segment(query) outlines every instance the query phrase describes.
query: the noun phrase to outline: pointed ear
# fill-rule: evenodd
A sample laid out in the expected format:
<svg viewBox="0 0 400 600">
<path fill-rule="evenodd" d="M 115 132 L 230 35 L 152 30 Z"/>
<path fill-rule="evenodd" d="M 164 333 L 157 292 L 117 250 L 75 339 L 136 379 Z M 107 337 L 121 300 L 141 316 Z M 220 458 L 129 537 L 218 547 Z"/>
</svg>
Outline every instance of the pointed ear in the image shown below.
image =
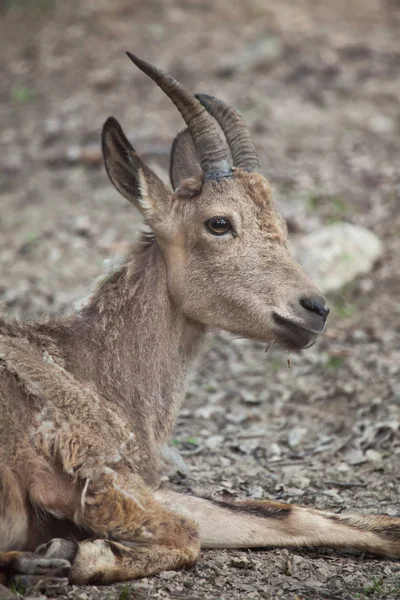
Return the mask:
<svg viewBox="0 0 400 600">
<path fill-rule="evenodd" d="M 196 152 L 192 137 L 188 129 L 185 129 L 177 134 L 173 142 L 171 150 L 170 167 L 170 178 L 173 189 L 176 190 L 181 184 L 183 180 L 188 179 L 198 180 L 201 188 L 203 180 L 203 173 Z"/>
<path fill-rule="evenodd" d="M 156 174 L 143 162 L 126 137 L 120 125 L 116 119 L 109 117 L 103 126 L 102 137 L 102 150 L 106 171 L 115 188 L 127 199 L 131 202 L 146 216 L 150 215 L 158 201 L 166 198 L 170 192 Z"/>
</svg>

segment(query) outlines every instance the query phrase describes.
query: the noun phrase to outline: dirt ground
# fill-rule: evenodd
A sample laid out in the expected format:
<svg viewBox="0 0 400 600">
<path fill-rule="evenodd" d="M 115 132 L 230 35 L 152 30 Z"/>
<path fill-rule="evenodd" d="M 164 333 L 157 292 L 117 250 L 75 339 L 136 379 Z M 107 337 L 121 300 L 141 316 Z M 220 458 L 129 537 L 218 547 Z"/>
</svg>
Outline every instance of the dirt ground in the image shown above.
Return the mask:
<svg viewBox="0 0 400 600">
<path fill-rule="evenodd" d="M 374 271 L 329 298 L 332 309 L 327 336 L 305 354 L 287 356 L 221 333 L 214 334 L 191 380 L 188 396 L 173 437 L 190 470 L 188 477 L 172 476 L 172 484 L 183 490 L 235 493 L 256 498 L 276 498 L 324 508 L 398 514 L 400 486 L 400 6 L 399 0 L 270 0 L 112 0 L 34 0 L 2 0 L 0 7 L 0 233 L 0 301 L 10 314 L 31 317 L 66 313 L 102 271 L 103 259 L 125 252 L 141 225 L 135 212 L 110 186 L 99 158 L 99 130 L 110 113 L 120 120 L 139 152 L 165 176 L 171 140 L 183 123 L 168 99 L 123 55 L 129 49 L 169 71 L 191 90 L 219 95 L 240 109 L 251 127 L 265 173 L 269 176 L 294 236 L 338 219 L 363 224 L 384 240 L 385 255 Z M 196 567 L 186 572 L 165 572 L 154 578 L 108 588 L 78 587 L 47 592 L 46 596 L 84 600 L 260 598 L 311 599 L 400 598 L 400 563 L 364 555 L 312 549 L 302 550 L 204 551 Z M 20 594 L 25 597 L 42 594 L 36 590 Z"/>
</svg>

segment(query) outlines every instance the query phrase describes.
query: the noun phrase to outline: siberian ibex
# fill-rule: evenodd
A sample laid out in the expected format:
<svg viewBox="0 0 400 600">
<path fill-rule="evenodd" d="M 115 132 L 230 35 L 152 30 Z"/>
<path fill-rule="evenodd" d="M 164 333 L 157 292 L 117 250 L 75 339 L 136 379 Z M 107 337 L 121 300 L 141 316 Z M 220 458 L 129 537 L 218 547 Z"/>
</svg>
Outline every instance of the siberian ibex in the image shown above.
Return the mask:
<svg viewBox="0 0 400 600">
<path fill-rule="evenodd" d="M 154 235 L 133 250 L 126 264 L 104 281 L 78 315 L 34 324 L 0 321 L 0 576 L 5 582 L 16 573 L 68 576 L 73 583 L 107 583 L 151 575 L 162 570 L 188 567 L 196 561 L 200 547 L 238 548 L 306 545 L 357 548 L 400 559 L 400 519 L 383 516 L 334 514 L 305 507 L 269 501 L 218 501 L 183 495 L 159 487 L 163 466 L 161 447 L 171 433 L 185 390 L 185 377 L 209 327 L 218 327 L 241 336 L 298 350 L 309 347 L 324 330 L 328 311 L 324 298 L 286 249 L 286 224 L 274 205 L 268 181 L 259 172 L 259 161 L 247 127 L 237 111 L 208 95 L 193 96 L 171 77 L 130 53 L 131 60 L 156 82 L 178 108 L 188 127 L 173 142 L 170 172 L 173 192 L 138 157 L 115 118 L 106 120 L 101 138 L 106 170 L 116 189 L 142 212 Z M 230 153 L 221 137 L 216 123 L 221 125 Z"/>
</svg>

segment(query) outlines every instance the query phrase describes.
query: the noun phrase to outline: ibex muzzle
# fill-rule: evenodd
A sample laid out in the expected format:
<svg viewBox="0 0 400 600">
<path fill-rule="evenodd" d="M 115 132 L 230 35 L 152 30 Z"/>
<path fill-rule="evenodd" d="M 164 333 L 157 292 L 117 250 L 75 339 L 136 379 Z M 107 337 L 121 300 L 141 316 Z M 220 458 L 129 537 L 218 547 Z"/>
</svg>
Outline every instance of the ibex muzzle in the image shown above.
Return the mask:
<svg viewBox="0 0 400 600">
<path fill-rule="evenodd" d="M 303 348 L 310 347 L 316 340 L 318 336 L 325 331 L 327 317 L 330 311 L 323 296 L 319 295 L 318 296 L 301 298 L 298 306 L 293 306 L 292 315 L 277 312 L 273 312 L 274 328 L 279 341 L 288 347 Z"/>
</svg>

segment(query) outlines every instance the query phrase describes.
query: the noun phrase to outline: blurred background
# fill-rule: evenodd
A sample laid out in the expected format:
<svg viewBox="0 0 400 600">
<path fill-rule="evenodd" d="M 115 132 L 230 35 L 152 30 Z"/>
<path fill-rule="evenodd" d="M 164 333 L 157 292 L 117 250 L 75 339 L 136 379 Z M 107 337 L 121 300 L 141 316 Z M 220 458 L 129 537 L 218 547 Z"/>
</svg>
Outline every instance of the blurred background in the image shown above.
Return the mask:
<svg viewBox="0 0 400 600">
<path fill-rule="evenodd" d="M 173 482 L 182 488 L 234 492 L 257 498 L 272 497 L 341 510 L 352 508 L 398 514 L 400 439 L 400 6 L 399 0 L 241 0 L 68 0 L 0 0 L 0 302 L 9 315 L 33 317 L 68 313 L 103 269 L 103 260 L 126 253 L 141 225 L 137 213 L 110 186 L 102 165 L 99 142 L 102 123 L 113 114 L 146 161 L 166 179 L 171 141 L 184 122 L 167 97 L 126 58 L 128 49 L 171 73 L 192 91 L 218 95 L 240 110 L 252 130 L 265 175 L 272 181 L 277 201 L 288 221 L 293 249 L 328 296 L 332 310 L 327 335 L 317 346 L 301 355 L 290 356 L 216 332 L 193 377 L 173 442 L 186 458 L 191 471 L 189 478 L 174 476 Z M 243 553 L 205 552 L 195 571 L 137 584 L 165 596 L 183 591 L 192 597 L 267 598 L 284 591 L 286 598 L 342 598 L 343 585 L 351 598 L 375 593 L 390 599 L 400 592 L 399 576 L 390 564 L 354 556 L 283 550 L 252 555 L 250 566 L 239 565 Z"/>
</svg>

